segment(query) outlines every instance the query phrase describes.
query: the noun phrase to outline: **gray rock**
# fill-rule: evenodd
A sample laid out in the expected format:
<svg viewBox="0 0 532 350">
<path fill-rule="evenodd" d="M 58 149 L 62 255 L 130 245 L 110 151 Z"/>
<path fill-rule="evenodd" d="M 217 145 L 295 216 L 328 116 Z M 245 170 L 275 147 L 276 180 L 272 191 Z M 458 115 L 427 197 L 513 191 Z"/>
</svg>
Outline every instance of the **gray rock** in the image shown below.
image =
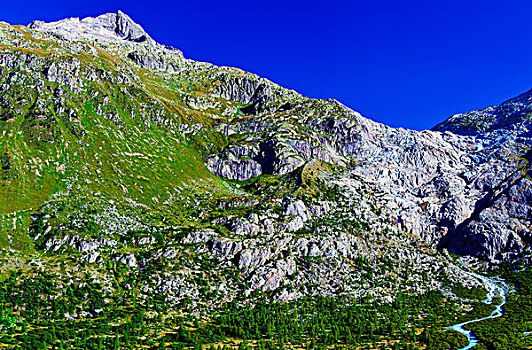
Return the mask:
<svg viewBox="0 0 532 350">
<path fill-rule="evenodd" d="M 166 60 L 165 60 L 163 56 L 150 53 L 135 52 L 131 52 L 127 55 L 132 61 L 136 63 L 143 68 L 150 70 L 159 70 L 164 71 L 168 69 L 168 64 Z"/>
<path fill-rule="evenodd" d="M 258 248 L 253 249 L 245 249 L 239 252 L 237 256 L 236 265 L 241 269 L 246 269 L 259 267 L 265 264 L 272 255 L 269 250 Z"/>
<path fill-rule="evenodd" d="M 78 39 L 82 37 L 93 39 L 112 41 L 126 40 L 139 43 L 148 42 L 152 42 L 152 40 L 145 31 L 128 16 L 119 10 L 117 13 L 109 13 L 101 15 L 95 18 L 89 17 L 81 19 L 77 18 L 71 18 L 65 19 L 55 22 L 48 23 L 41 21 L 34 21 L 27 26 L 31 29 L 61 35 L 71 40 Z"/>
<path fill-rule="evenodd" d="M 241 242 L 237 242 L 227 239 L 221 238 L 217 238 L 210 242 L 212 254 L 219 256 L 227 260 L 231 259 L 243 249 L 243 245 Z"/>
<path fill-rule="evenodd" d="M 128 255 L 124 255 L 117 260 L 130 267 L 137 267 L 138 265 L 135 256 L 132 254 L 126 254 Z"/>
</svg>

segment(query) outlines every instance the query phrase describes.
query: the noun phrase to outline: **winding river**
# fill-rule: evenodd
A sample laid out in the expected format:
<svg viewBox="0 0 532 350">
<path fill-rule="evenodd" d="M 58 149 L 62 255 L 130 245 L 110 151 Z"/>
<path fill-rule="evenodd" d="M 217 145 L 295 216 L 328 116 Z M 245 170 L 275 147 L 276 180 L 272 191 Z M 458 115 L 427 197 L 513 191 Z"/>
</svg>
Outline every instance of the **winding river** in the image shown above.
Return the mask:
<svg viewBox="0 0 532 350">
<path fill-rule="evenodd" d="M 488 319 L 500 317 L 503 313 L 502 307 L 506 302 L 506 295 L 509 290 L 508 285 L 502 281 L 497 281 L 475 273 L 468 272 L 470 275 L 479 279 L 484 283 L 484 286 L 488 291 L 486 298 L 483 302 L 487 304 L 492 304 L 495 297 L 499 297 L 501 301 L 500 304 L 496 305 L 496 309 L 488 316 L 453 325 L 447 328 L 456 331 L 464 335 L 469 339 L 469 345 L 459 350 L 469 350 L 479 343 L 472 332 L 464 328 L 466 325 Z"/>
</svg>

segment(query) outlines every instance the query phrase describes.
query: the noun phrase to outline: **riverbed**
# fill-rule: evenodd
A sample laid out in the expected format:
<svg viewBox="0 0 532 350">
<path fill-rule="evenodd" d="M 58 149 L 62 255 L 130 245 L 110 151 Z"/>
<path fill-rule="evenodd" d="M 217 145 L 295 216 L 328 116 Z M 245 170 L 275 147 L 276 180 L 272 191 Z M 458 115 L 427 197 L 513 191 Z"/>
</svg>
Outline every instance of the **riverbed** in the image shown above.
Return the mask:
<svg viewBox="0 0 532 350">
<path fill-rule="evenodd" d="M 467 272 L 473 277 L 482 281 L 487 292 L 486 299 L 482 301 L 487 304 L 493 304 L 495 298 L 500 298 L 500 303 L 496 305 L 495 310 L 488 316 L 453 325 L 448 327 L 448 328 L 456 331 L 466 336 L 469 341 L 469 345 L 459 350 L 469 350 L 478 344 L 478 340 L 471 331 L 464 328 L 466 325 L 488 319 L 496 318 L 503 315 L 503 305 L 507 302 L 506 295 L 510 289 L 504 281 L 495 280 L 472 272 Z"/>
</svg>

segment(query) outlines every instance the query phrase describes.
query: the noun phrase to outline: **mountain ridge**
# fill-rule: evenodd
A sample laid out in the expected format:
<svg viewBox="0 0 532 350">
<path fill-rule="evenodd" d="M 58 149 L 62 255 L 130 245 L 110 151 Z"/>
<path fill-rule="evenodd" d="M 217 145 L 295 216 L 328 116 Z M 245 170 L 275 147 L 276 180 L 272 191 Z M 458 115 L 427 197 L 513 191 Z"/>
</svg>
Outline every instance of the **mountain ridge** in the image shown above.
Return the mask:
<svg viewBox="0 0 532 350">
<path fill-rule="evenodd" d="M 484 140 L 455 138 L 450 144 L 446 136 L 393 128 L 371 121 L 333 100 L 311 100 L 284 89 L 262 78 L 234 69 L 207 65 L 200 69 L 215 72 L 215 84 L 202 91 L 200 95 L 186 94 L 185 105 L 199 111 L 212 109 L 218 102 L 210 102 L 208 97 L 199 97 L 206 92 L 240 104 L 239 108 L 232 107 L 231 111 L 246 118 L 257 116 L 256 120 L 235 119 L 230 123 L 220 123 L 217 127 L 227 138 L 230 134 L 241 132 L 230 130 L 237 125 L 240 130 L 245 130 L 249 125 L 262 135 L 258 138 L 248 137 L 243 144 L 239 141 L 217 153 L 206 154 L 206 168 L 222 179 L 245 181 L 263 174 L 282 175 L 292 171 L 309 160 L 316 159 L 344 166 L 355 159 L 359 162 L 370 162 L 377 172 L 364 166 L 354 170 L 368 176 L 368 180 L 379 182 L 393 192 L 405 186 L 411 191 L 428 180 L 435 171 L 443 174 L 447 171 L 457 174 L 457 181 L 464 176 L 455 171 L 471 165 L 471 154 L 467 154 L 466 148 L 480 150 L 502 140 L 500 136 L 493 137 L 483 133 Z M 72 18 L 49 23 L 34 21 L 28 28 L 46 34 L 61 34 L 73 42 L 79 40 L 97 43 L 103 38 L 110 42 L 102 44 L 121 58 L 123 64 L 134 63 L 145 69 L 160 72 L 171 79 L 172 75 L 197 74 L 186 66 L 194 61 L 184 60 L 181 52 L 166 54 L 167 46 L 155 43 L 143 29 L 122 12 L 118 11 L 95 17 L 88 17 L 80 20 Z M 335 113 L 345 115 L 350 126 L 346 128 L 332 119 L 325 124 L 316 124 L 316 120 L 307 119 L 307 126 L 317 130 L 322 129 L 334 134 L 332 139 L 310 134 L 317 148 L 296 139 L 284 139 L 284 131 L 280 132 L 260 120 L 270 113 L 286 114 L 290 133 L 299 133 L 301 120 L 290 121 L 290 113 L 297 111 L 300 117 L 304 116 L 306 107 L 321 106 L 322 102 L 333 107 Z M 530 100 L 528 92 L 505 102 L 499 107 L 489 107 L 483 110 L 453 116 L 432 129 L 439 131 L 451 131 L 468 134 L 472 119 L 486 119 L 488 114 L 493 118 L 496 113 L 507 114 L 508 110 L 517 110 L 517 121 L 526 128 L 528 124 L 523 124 L 521 109 L 526 112 L 526 102 Z M 410 229 L 424 237 L 431 244 L 437 240 L 438 234 L 420 223 L 416 215 Z M 53 65 L 46 72 L 48 81 L 61 81 L 67 74 L 59 71 Z M 446 149 L 442 158 L 452 157 L 447 165 L 429 158 Z M 515 124 L 509 122 L 493 122 L 492 132 Z M 386 149 L 397 147 L 411 147 L 405 152 L 395 148 L 397 155 Z M 389 144 L 379 142 L 373 137 L 379 133 Z M 402 219 L 402 223 L 412 221 L 411 217 Z M 427 158 L 428 153 L 420 153 L 416 155 L 410 152 L 428 152 L 432 154 Z M 418 170 L 413 172 L 403 172 L 406 168 Z M 484 129 L 474 129 L 480 135 Z M 414 203 L 420 198 L 414 194 Z M 463 156 L 470 159 L 463 163 Z M 230 72 L 220 74 L 217 70 Z M 510 129 L 511 136 L 517 134 Z M 466 144 L 477 143 L 474 147 Z M 435 145 L 431 143 L 440 138 Z"/>
<path fill-rule="evenodd" d="M 46 22 L 38 20 L 32 21 L 27 27 L 31 29 L 37 29 L 45 32 L 75 37 L 75 35 L 89 39 L 125 40 L 140 43 L 146 42 L 148 44 L 152 45 L 156 43 L 144 30 L 140 25 L 136 23 L 126 14 L 120 10 L 115 13 L 107 13 L 94 17 L 86 17 L 82 19 L 75 17 L 63 19 L 52 22 Z"/>
<path fill-rule="evenodd" d="M 444 131 L 448 130 L 460 134 L 467 135 L 471 135 L 512 127 L 516 124 L 525 124 L 528 128 L 530 125 L 530 104 L 532 97 L 532 89 L 515 97 L 507 100 L 498 105 L 488 107 L 478 110 L 454 115 L 433 127 L 431 130 L 440 131 Z M 501 115 L 507 120 L 502 120 L 497 117 Z"/>
<path fill-rule="evenodd" d="M 462 128 L 460 117 L 453 117 L 437 131 L 394 128 L 370 120 L 334 100 L 310 99 L 256 75 L 238 69 L 185 59 L 180 51 L 155 42 L 126 15 L 120 12 L 81 20 L 69 19 L 51 23 L 35 22 L 27 28 L 0 23 L 0 183 L 0 247 L 7 266 L 21 266 L 32 273 L 18 276 L 6 267 L 3 271 L 17 281 L 54 272 L 50 280 L 69 287 L 51 292 L 55 297 L 76 299 L 70 293 L 84 293 L 83 284 L 101 295 L 53 317 L 54 321 L 98 319 L 101 312 L 114 321 L 115 311 L 127 306 L 170 322 L 168 332 L 185 331 L 168 316 L 214 315 L 228 305 L 259 305 L 263 302 L 287 303 L 308 298 L 346 297 L 373 305 L 402 303 L 404 294 L 422 296 L 443 303 L 444 298 L 465 308 L 456 287 L 480 287 L 483 283 L 453 262 L 445 250 L 462 254 L 475 266 L 497 267 L 501 262 L 531 264 L 531 183 L 528 177 L 530 167 L 528 122 L 517 118 L 518 127 L 504 127 L 466 136 L 448 131 Z M 174 343 L 192 345 L 192 341 L 182 335 Z M 322 344 L 334 342 L 322 334 Z M 509 108 L 494 109 L 498 113 L 506 114 Z M 154 321 L 156 330 L 164 321 Z"/>
</svg>

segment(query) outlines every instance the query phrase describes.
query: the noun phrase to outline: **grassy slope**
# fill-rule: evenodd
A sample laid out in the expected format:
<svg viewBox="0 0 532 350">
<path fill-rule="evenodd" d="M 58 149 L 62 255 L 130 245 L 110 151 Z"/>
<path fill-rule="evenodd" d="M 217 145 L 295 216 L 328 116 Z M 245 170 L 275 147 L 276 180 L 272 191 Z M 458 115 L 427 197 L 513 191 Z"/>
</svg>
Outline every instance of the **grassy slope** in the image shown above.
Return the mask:
<svg viewBox="0 0 532 350">
<path fill-rule="evenodd" d="M 46 68 L 54 63 L 69 62 L 74 58 L 80 61 L 80 82 L 85 88 L 72 91 L 56 82 L 46 80 L 45 73 L 39 74 L 31 67 L 3 68 L 1 79 L 9 87 L 1 91 L 2 105 L 0 112 L 0 156 L 3 162 L 0 178 L 2 193 L 0 197 L 0 246 L 18 249 L 31 249 L 31 244 L 25 234 L 31 222 L 30 215 L 50 201 L 57 201 L 66 207 L 95 198 L 102 202 L 110 200 L 130 203 L 133 208 L 146 207 L 172 211 L 172 200 L 186 187 L 220 194 L 228 192 L 226 186 L 206 169 L 201 156 L 207 148 L 221 145 L 226 141 L 212 130 L 210 116 L 184 108 L 177 85 L 182 86 L 185 82 L 166 81 L 100 49 L 95 56 L 83 52 L 63 55 L 64 49 L 51 42 L 35 39 L 25 28 L 2 25 L 4 33 L 14 46 L 2 45 L 0 53 L 18 56 L 27 54 Z M 178 126 L 195 124 L 206 130 L 199 136 L 180 133 Z M 127 82 L 123 83 L 112 77 L 124 77 Z"/>
</svg>

